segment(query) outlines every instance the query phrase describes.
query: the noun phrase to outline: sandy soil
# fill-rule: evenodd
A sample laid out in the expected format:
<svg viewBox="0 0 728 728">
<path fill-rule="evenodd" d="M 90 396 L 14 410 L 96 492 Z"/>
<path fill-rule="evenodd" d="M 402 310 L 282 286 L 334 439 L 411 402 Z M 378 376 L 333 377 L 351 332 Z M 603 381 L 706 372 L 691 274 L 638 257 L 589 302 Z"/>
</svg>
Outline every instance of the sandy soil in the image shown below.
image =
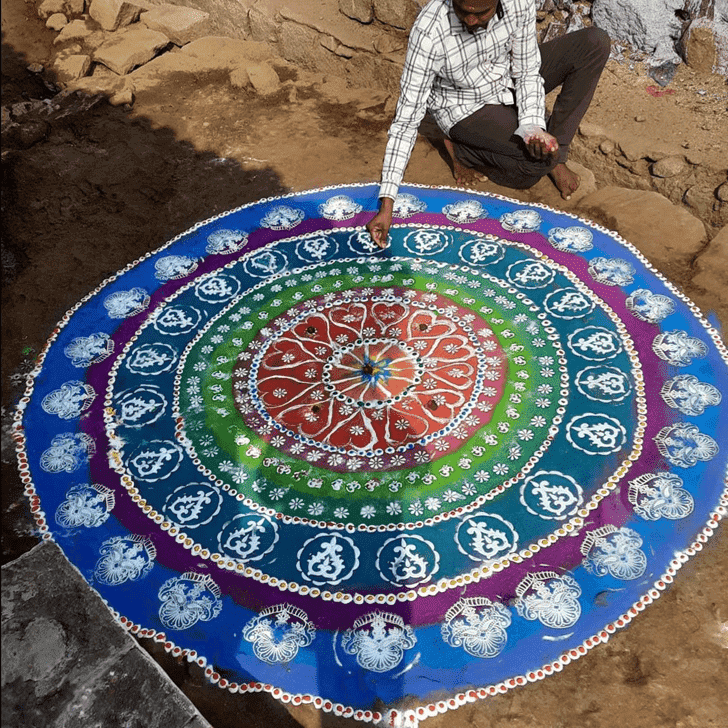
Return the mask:
<svg viewBox="0 0 728 728">
<path fill-rule="evenodd" d="M 286 89 L 266 101 L 230 87 L 225 78 L 180 76 L 164 90 L 139 95 L 132 109 L 112 108 L 104 100 L 40 130 L 40 141 L 27 148 L 16 142 L 3 152 L 3 431 L 26 370 L 63 313 L 114 272 L 200 220 L 255 199 L 330 184 L 377 180 L 389 121 L 380 110 L 357 116 L 353 107 L 339 104 L 325 86 L 308 84 L 291 71 Z M 640 728 L 722 728 L 728 714 L 728 581 L 725 556 L 728 538 L 724 529 L 695 563 L 683 569 L 675 586 L 628 629 L 556 677 L 426 722 L 427 728 L 467 725 L 602 728 L 618 725 Z M 725 181 L 726 86 L 724 79 L 698 76 L 682 67 L 666 93 L 655 96 L 644 70 L 610 62 L 587 118 L 616 138 L 627 137 L 661 151 L 689 149 L 700 162 L 694 173 L 693 196 L 706 210 L 704 221 L 713 234 L 718 227 L 716 187 Z M 26 66 L 50 60 L 53 35 L 36 17 L 33 3 L 3 1 L 2 104 L 54 95 Z M 293 718 L 268 698 L 229 696 L 161 656 L 169 673 L 217 728 L 262 725 L 337 725 L 344 722 L 301 709 Z M 3 438 L 3 563 L 15 557 L 36 543 L 8 444 Z M 454 184 L 440 146 L 422 139 L 417 144 L 406 180 L 429 184 Z M 646 170 L 625 170 L 584 144 L 581 156 L 592 165 L 599 185 L 631 182 L 639 189 Z M 575 211 L 574 203 L 562 202 L 549 180 L 543 180 L 533 190 L 515 193 L 485 184 L 484 189 Z"/>
</svg>

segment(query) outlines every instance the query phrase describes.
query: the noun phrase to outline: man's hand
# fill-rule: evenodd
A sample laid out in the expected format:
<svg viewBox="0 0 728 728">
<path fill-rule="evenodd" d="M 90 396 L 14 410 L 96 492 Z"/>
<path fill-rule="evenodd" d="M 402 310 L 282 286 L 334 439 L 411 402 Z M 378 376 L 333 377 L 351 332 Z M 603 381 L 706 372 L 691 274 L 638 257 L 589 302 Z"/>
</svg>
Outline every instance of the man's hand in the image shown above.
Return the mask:
<svg viewBox="0 0 728 728">
<path fill-rule="evenodd" d="M 542 130 L 538 130 L 524 139 L 526 146 L 531 156 L 540 161 L 546 161 L 555 157 L 559 148 L 556 138 Z"/>
<path fill-rule="evenodd" d="M 383 196 L 380 200 L 380 207 L 379 211 L 369 222 L 366 227 L 376 245 L 383 249 L 387 247 L 388 235 L 392 222 L 393 206 L 394 200 Z"/>
</svg>

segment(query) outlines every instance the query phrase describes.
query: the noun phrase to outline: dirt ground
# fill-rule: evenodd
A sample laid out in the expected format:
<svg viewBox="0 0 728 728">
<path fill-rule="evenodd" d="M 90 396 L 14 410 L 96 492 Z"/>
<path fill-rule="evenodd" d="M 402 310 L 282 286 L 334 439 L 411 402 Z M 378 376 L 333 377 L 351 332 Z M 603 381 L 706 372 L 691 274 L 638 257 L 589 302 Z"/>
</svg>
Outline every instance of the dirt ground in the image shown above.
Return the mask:
<svg viewBox="0 0 728 728">
<path fill-rule="evenodd" d="M 378 179 L 389 119 L 381 113 L 359 115 L 316 84 L 303 83 L 292 70 L 283 91 L 266 101 L 230 86 L 225 76 L 180 76 L 163 89 L 138 95 L 132 108 L 71 100 L 75 112 L 36 129 L 30 137 L 12 137 L 3 152 L 2 342 L 3 386 L 3 564 L 37 543 L 6 436 L 11 408 L 34 358 L 64 312 L 114 272 L 201 220 L 258 198 L 321 186 Z M 683 569 L 675 585 L 632 626 L 553 678 L 428 721 L 427 728 L 465 725 L 560 728 L 602 728 L 617 725 L 633 728 L 723 728 L 728 725 L 728 536 L 724 527 L 702 555 Z M 717 76 L 698 76 L 683 66 L 667 89 L 658 89 L 641 67 L 611 61 L 586 119 L 611 137 L 649 145 L 658 157 L 673 149 L 691 152 L 690 194 L 674 189 L 666 179 L 662 193 L 699 215 L 711 236 L 728 221 L 715 191 L 725 181 L 728 86 Z M 26 67 L 32 63 L 49 63 L 54 34 L 36 18 L 34 4 L 20 0 L 2 0 L 2 105 L 52 97 L 55 92 Z M 344 721 L 301 710 L 293 716 L 264 696 L 230 696 L 162 656 L 158 656 L 170 674 L 216 728 L 243 726 L 343 725 Z M 625 169 L 587 139 L 580 139 L 574 154 L 595 172 L 598 186 L 612 184 L 645 189 L 648 168 Z M 454 184 L 439 144 L 420 139 L 405 179 L 426 184 Z M 486 184 L 481 188 L 579 213 L 575 203 L 562 202 L 548 179 L 519 194 Z M 710 310 L 710 292 L 696 301 Z"/>
</svg>

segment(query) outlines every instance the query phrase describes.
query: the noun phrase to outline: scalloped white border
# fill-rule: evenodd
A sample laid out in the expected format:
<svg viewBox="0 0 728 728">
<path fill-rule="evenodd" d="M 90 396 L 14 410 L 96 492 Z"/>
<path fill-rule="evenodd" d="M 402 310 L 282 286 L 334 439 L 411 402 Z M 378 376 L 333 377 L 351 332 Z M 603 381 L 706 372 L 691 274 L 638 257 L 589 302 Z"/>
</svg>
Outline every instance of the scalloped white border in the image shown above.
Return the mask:
<svg viewBox="0 0 728 728">
<path fill-rule="evenodd" d="M 152 638 L 175 656 L 185 656 L 189 662 L 195 662 L 203 669 L 209 682 L 232 693 L 266 692 L 285 704 L 310 704 L 323 711 L 369 723 L 386 723 L 392 726 L 413 727 L 421 720 L 492 695 L 503 694 L 511 689 L 561 671 L 564 666 L 584 655 L 595 646 L 608 640 L 617 630 L 625 627 L 667 588 L 682 565 L 702 549 L 728 512 L 728 468 L 723 493 L 702 530 L 690 546 L 676 554 L 666 570 L 650 589 L 623 614 L 577 647 L 563 653 L 560 657 L 537 670 L 488 686 L 459 693 L 449 699 L 408 708 L 391 709 L 385 715 L 377 711 L 359 710 L 310 694 L 292 694 L 270 685 L 256 682 L 241 684 L 228 682 L 195 651 L 184 649 L 167 640 L 165 635 L 132 623 L 104 602 L 114 618 L 125 629 L 138 637 Z M 368 186 L 377 187 L 376 183 L 355 183 L 347 185 L 334 185 L 258 200 L 220 214 L 198 223 L 155 250 L 149 252 L 105 280 L 68 311 L 54 329 L 36 360 L 35 365 L 26 378 L 26 388 L 13 414 L 12 437 L 15 442 L 20 476 L 30 503 L 30 509 L 44 540 L 54 540 L 31 477 L 25 445 L 26 440 L 22 424 L 23 414 L 34 388 L 34 380 L 41 372 L 43 362 L 51 346 L 76 311 L 106 286 L 145 260 L 165 249 L 206 224 L 254 205 L 337 189 Z M 616 233 L 572 213 L 555 210 L 542 203 L 529 203 L 529 207 L 536 207 L 572 218 L 612 238 L 631 253 L 674 295 L 686 305 L 709 335 L 722 358 L 728 365 L 728 350 L 719 333 L 705 318 L 699 308 L 649 263 L 639 250 Z M 522 201 L 495 194 L 444 186 L 409 184 L 408 187 L 437 190 L 448 190 L 523 205 Z"/>
</svg>

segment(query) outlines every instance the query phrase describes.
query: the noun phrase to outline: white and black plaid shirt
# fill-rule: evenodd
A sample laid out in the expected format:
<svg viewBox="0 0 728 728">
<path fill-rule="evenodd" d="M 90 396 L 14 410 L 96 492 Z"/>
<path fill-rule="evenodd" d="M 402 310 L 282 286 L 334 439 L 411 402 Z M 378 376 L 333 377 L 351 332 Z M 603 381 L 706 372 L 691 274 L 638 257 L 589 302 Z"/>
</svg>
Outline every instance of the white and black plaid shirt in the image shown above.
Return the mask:
<svg viewBox="0 0 728 728">
<path fill-rule="evenodd" d="M 545 128 L 543 80 L 539 72 L 541 61 L 536 32 L 536 0 L 501 0 L 502 12 L 492 18 L 487 27 L 470 34 L 455 14 L 450 0 L 430 0 L 418 16 L 411 31 L 400 87 L 401 92 L 386 148 L 379 196 L 395 198 L 415 142 L 419 125 L 428 109 L 445 135 L 457 123 L 487 104 L 517 105 L 519 128 L 530 126 Z"/>
</svg>

